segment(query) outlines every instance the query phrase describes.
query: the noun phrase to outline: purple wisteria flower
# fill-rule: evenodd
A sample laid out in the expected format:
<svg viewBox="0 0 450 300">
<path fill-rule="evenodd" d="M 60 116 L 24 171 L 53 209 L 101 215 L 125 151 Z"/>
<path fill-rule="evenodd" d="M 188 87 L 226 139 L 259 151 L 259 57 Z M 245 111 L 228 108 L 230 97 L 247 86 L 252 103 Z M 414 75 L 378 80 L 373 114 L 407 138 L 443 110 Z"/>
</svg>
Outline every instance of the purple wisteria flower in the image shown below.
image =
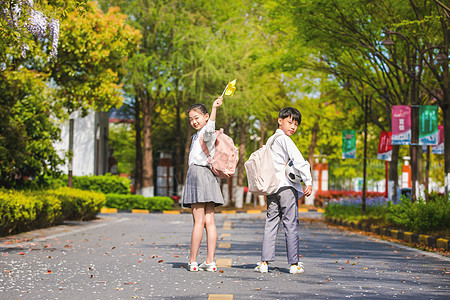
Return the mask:
<svg viewBox="0 0 450 300">
<path fill-rule="evenodd" d="M 19 20 L 24 9 L 28 13 L 27 18 L 25 21 L 25 29 L 37 38 L 41 40 L 45 40 L 47 31 L 47 29 L 52 41 L 52 46 L 50 54 L 51 58 L 57 58 L 57 48 L 59 40 L 59 20 L 55 19 L 50 20 L 40 11 L 35 10 L 33 0 L 25 0 L 23 1 L 19 0 L 14 6 L 8 9 L 6 1 L 0 1 L 0 5 L 3 7 L 0 11 L 0 18 L 5 19 L 9 27 L 16 29 L 19 33 L 23 30 L 19 24 Z M 23 57 L 25 58 L 27 49 L 29 51 L 29 46 L 24 43 L 21 48 Z"/>
</svg>

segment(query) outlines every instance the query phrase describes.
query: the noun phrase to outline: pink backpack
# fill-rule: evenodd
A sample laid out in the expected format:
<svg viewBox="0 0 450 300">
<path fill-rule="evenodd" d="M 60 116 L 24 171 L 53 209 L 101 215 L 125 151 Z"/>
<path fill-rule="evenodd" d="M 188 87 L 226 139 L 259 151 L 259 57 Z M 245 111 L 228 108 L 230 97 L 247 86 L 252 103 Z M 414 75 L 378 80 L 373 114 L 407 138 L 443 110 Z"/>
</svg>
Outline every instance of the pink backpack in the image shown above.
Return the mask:
<svg viewBox="0 0 450 300">
<path fill-rule="evenodd" d="M 209 150 L 201 135 L 199 140 L 202 150 L 206 154 L 208 158 L 208 162 L 211 166 L 211 170 L 217 177 L 224 178 L 228 178 L 234 175 L 237 164 L 239 159 L 238 154 L 238 148 L 234 144 L 232 138 L 223 133 L 223 128 L 218 131 L 216 130 L 215 152 L 213 157 L 210 156 Z"/>
</svg>

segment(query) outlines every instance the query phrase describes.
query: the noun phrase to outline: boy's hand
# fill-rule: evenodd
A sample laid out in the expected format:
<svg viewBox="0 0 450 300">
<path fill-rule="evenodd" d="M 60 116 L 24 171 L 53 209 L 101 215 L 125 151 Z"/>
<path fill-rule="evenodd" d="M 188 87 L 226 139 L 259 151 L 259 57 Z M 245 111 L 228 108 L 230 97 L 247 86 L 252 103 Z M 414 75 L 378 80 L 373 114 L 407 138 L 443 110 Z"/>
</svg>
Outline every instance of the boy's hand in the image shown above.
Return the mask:
<svg viewBox="0 0 450 300">
<path fill-rule="evenodd" d="M 218 97 L 214 102 L 213 104 L 213 108 L 216 108 L 222 105 L 223 101 L 223 98 L 222 97 Z"/>
<path fill-rule="evenodd" d="M 304 195 L 308 197 L 309 196 L 311 195 L 312 191 L 312 185 L 308 185 L 306 188 L 305 190 L 304 188 Z"/>
</svg>

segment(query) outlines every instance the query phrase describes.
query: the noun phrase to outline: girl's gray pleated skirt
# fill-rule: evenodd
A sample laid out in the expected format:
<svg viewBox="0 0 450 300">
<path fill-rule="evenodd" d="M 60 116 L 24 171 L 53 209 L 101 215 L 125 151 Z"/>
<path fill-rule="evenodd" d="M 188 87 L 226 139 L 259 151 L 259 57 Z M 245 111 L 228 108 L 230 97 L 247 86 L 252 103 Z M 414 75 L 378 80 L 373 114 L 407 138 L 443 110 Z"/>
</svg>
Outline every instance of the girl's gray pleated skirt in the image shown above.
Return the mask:
<svg viewBox="0 0 450 300">
<path fill-rule="evenodd" d="M 214 202 L 216 207 L 224 204 L 224 201 L 220 187 L 219 179 L 215 176 L 209 167 L 205 166 L 201 166 L 192 164 L 189 167 L 186 179 L 183 196 L 183 207 L 191 207 L 191 204 L 199 203 Z"/>
</svg>

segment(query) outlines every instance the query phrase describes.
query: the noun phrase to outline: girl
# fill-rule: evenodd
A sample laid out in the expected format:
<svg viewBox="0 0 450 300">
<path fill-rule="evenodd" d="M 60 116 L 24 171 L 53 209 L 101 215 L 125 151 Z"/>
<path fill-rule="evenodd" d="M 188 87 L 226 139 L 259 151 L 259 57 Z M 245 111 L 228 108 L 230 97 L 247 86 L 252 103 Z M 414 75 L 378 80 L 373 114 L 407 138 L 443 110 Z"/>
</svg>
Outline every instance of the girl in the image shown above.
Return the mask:
<svg viewBox="0 0 450 300">
<path fill-rule="evenodd" d="M 190 124 L 198 132 L 193 135 L 189 156 L 189 169 L 187 174 L 183 196 L 183 206 L 192 208 L 194 222 L 191 239 L 189 271 L 193 271 L 204 270 L 213 272 L 217 270 L 216 264 L 214 261 L 217 239 L 217 233 L 214 218 L 214 207 L 224 203 L 218 180 L 212 172 L 207 161 L 207 156 L 202 150 L 199 139 L 201 135 L 212 157 L 213 156 L 216 138 L 215 129 L 216 109 L 224 103 L 221 96 L 214 101 L 212 108 L 211 115 L 209 115 L 205 104 L 195 104 L 189 108 L 187 112 Z M 197 259 L 198 252 L 202 240 L 204 227 L 206 228 L 207 240 L 207 260 L 198 266 Z"/>
</svg>

